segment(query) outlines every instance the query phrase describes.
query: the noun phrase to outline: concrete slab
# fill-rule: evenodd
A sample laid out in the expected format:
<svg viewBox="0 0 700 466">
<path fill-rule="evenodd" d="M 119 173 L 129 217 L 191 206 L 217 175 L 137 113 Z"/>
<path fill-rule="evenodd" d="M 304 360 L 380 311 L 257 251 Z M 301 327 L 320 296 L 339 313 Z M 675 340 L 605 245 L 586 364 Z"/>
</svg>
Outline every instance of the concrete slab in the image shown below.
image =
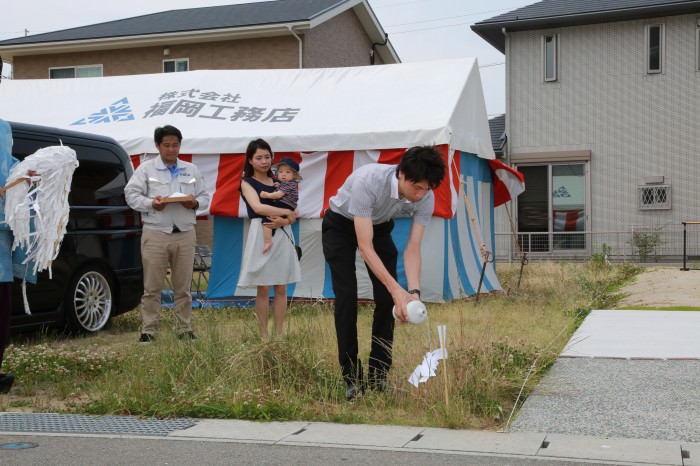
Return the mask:
<svg viewBox="0 0 700 466">
<path fill-rule="evenodd" d="M 593 358 L 559 358 L 524 404 L 511 426 L 511 431 L 530 432 L 547 432 L 553 434 L 578 435 L 599 438 L 621 438 L 697 442 L 700 437 L 700 403 L 698 403 L 697 388 L 700 384 L 700 361 L 636 360 Z"/>
<path fill-rule="evenodd" d="M 680 442 L 640 440 L 634 439 L 582 437 L 557 434 L 547 435 L 546 441 L 549 442 L 547 448 L 540 449 L 537 456 L 603 461 L 615 461 L 631 463 L 675 465 L 684 466 L 681 454 Z"/>
<path fill-rule="evenodd" d="M 681 442 L 681 450 L 687 452 L 688 457 L 683 459 L 684 466 L 700 466 L 700 443 L 686 442 Z"/>
<path fill-rule="evenodd" d="M 201 420 L 193 427 L 172 433 L 167 437 L 224 439 L 275 443 L 306 427 L 308 423 L 300 422 L 255 422 L 239 420 Z"/>
<path fill-rule="evenodd" d="M 406 448 L 416 448 L 428 450 L 441 450 L 467 452 L 522 455 L 535 456 L 546 436 L 544 433 L 506 433 L 471 431 L 463 431 L 433 428 L 426 428 L 422 433 L 422 437 L 409 443 Z"/>
<path fill-rule="evenodd" d="M 567 357 L 635 358 L 646 359 L 700 359 L 700 341 L 697 337 L 700 333 L 700 312 L 680 311 L 595 310 L 585 319 L 560 356 Z"/>
<path fill-rule="evenodd" d="M 418 427 L 359 425 L 348 425 L 324 423 L 313 423 L 307 425 L 304 431 L 284 439 L 283 443 L 288 445 L 311 444 L 342 446 L 354 446 L 400 448 L 404 446 L 424 430 L 424 428 Z"/>
</svg>

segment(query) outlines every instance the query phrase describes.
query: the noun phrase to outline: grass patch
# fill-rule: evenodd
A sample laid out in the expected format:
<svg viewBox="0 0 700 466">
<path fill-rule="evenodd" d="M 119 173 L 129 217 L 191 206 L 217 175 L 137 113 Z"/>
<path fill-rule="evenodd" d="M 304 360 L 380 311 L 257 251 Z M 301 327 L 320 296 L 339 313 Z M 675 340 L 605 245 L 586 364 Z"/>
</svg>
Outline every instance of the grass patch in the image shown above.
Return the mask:
<svg viewBox="0 0 700 466">
<path fill-rule="evenodd" d="M 616 309 L 623 310 L 645 310 L 668 311 L 700 311 L 700 307 L 688 306 L 666 306 L 662 307 L 640 306 L 623 306 Z"/>
<path fill-rule="evenodd" d="M 93 336 L 73 338 L 41 333 L 15 339 L 6 352 L 6 368 L 18 377 L 11 396 L 0 396 L 0 409 L 46 410 L 95 414 L 126 414 L 160 417 L 181 417 L 232 418 L 258 420 L 295 420 L 472 428 L 496 428 L 505 422 L 529 373 L 524 395 L 530 393 L 590 309 L 615 305 L 619 288 L 640 270 L 629 266 L 606 266 L 592 262 L 585 264 L 533 263 L 526 268 L 519 291 L 512 290 L 518 281 L 519 265 L 499 264 L 499 277 L 504 288 L 511 291 L 483 299 L 428 305 L 431 324 L 447 324 L 449 360 L 438 368 L 438 375 L 416 390 L 406 380 L 429 348 L 427 326 L 399 325 L 396 330 L 389 394 L 367 393 L 351 404 L 344 400 L 345 388 L 338 369 L 332 307 L 328 304 L 296 304 L 291 306 L 286 320 L 286 337 L 262 343 L 259 338 L 253 310 L 236 308 L 196 310 L 194 326 L 199 338 L 195 343 L 178 341 L 172 333 L 172 315 L 166 311 L 158 340 L 152 345 L 137 344 L 140 320 L 137 311 L 115 318 L 109 329 Z M 362 307 L 358 319 L 360 354 L 366 365 L 369 349 L 372 308 Z M 433 346 L 438 344 L 437 334 L 432 333 Z"/>
</svg>

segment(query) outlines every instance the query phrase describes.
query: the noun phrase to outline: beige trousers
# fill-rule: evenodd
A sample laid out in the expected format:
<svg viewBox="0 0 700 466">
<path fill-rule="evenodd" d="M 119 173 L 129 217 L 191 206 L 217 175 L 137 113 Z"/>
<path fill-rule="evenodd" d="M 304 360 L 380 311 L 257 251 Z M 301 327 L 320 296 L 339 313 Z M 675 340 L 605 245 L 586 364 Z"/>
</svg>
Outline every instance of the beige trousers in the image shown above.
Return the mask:
<svg viewBox="0 0 700 466">
<path fill-rule="evenodd" d="M 184 232 L 168 234 L 155 230 L 144 228 L 141 243 L 141 250 L 144 273 L 144 292 L 141 305 L 142 332 L 153 335 L 157 332 L 161 316 L 161 293 L 164 286 L 168 266 L 170 266 L 174 298 L 175 331 L 178 335 L 192 330 L 191 324 L 192 306 L 191 287 L 196 237 L 194 230 Z"/>
</svg>

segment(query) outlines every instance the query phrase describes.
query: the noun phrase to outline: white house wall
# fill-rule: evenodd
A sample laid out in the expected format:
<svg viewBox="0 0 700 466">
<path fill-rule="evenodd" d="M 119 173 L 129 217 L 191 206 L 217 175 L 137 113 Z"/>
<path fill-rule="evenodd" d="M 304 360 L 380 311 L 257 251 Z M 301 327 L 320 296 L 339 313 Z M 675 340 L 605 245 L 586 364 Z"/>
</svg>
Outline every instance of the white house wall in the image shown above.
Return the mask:
<svg viewBox="0 0 700 466">
<path fill-rule="evenodd" d="M 696 14 L 670 17 L 544 30 L 509 33 L 506 47 L 508 84 L 507 130 L 510 153 L 590 150 L 591 204 L 589 208 L 591 230 L 595 232 L 628 230 L 637 225 L 656 226 L 679 225 L 681 221 L 700 220 L 700 200 L 697 186 L 700 181 L 700 72 L 696 71 Z M 639 211 L 637 203 L 637 186 L 644 184 L 644 177 L 663 175 L 672 190 L 672 210 Z M 664 74 L 647 74 L 645 60 L 645 24 L 665 24 Z M 542 35 L 546 34 L 559 33 L 558 81 L 545 83 L 543 79 Z M 496 230 L 504 233 L 502 216 Z"/>
</svg>

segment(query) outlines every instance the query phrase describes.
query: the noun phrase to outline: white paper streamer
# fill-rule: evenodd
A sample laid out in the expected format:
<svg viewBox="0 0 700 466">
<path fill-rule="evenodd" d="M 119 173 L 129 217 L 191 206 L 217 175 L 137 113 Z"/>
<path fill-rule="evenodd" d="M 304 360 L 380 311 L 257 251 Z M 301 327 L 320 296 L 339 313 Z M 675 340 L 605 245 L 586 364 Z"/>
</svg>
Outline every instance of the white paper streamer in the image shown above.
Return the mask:
<svg viewBox="0 0 700 466">
<path fill-rule="evenodd" d="M 440 345 L 438 349 L 426 352 L 423 361 L 415 369 L 409 378 L 408 381 L 417 388 L 420 383 L 425 383 L 430 377 L 434 377 L 440 360 L 447 359 L 448 355 L 446 344 L 446 325 L 438 325 L 437 329 Z"/>
<path fill-rule="evenodd" d="M 50 279 L 52 275 L 51 264 L 58 254 L 66 230 L 70 208 L 68 200 L 73 173 L 78 165 L 77 157 L 74 150 L 65 146 L 54 146 L 41 149 L 14 166 L 10 171 L 7 185 L 18 178 L 27 177 L 28 172 L 36 172 L 35 176 L 30 176 L 30 183 L 21 183 L 5 191 L 5 211 L 6 223 L 10 226 L 14 237 L 12 248 L 24 247 L 27 256 L 23 264 L 33 262 L 35 273 L 48 269 Z M 25 290 L 25 313 L 30 314 Z"/>
</svg>

